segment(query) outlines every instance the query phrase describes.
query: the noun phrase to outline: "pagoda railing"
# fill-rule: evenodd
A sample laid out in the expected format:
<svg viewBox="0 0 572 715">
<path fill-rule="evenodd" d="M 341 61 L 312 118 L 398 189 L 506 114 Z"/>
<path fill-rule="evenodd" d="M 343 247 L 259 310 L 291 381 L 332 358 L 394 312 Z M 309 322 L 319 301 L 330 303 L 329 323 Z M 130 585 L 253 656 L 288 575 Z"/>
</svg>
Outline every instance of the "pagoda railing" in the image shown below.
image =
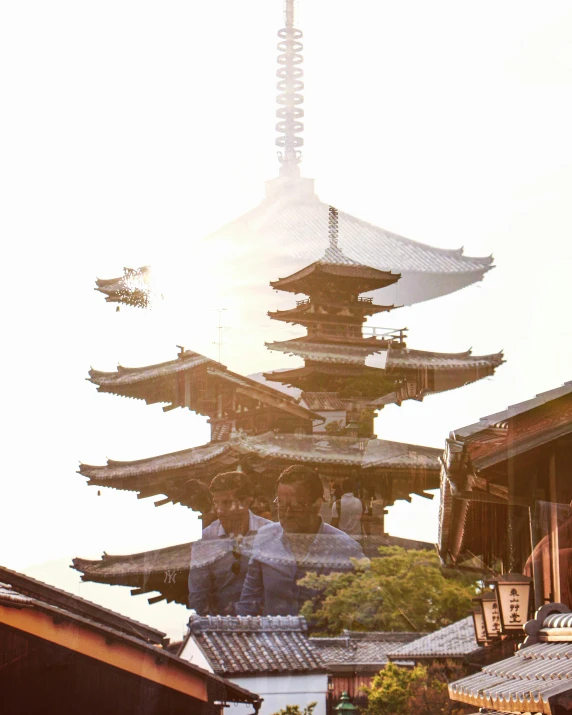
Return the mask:
<svg viewBox="0 0 572 715">
<path fill-rule="evenodd" d="M 358 302 L 361 302 L 371 304 L 373 303 L 373 297 L 358 297 Z"/>
<path fill-rule="evenodd" d="M 303 306 L 301 305 L 306 305 L 310 303 L 310 299 L 308 297 L 307 299 L 303 299 L 299 300 L 296 301 L 296 307 Z"/>
<path fill-rule="evenodd" d="M 403 343 L 407 337 L 406 332 L 409 328 L 393 329 L 374 326 L 363 326 L 362 330 L 363 332 L 363 336 L 368 338 L 372 337 L 381 340 Z"/>
</svg>

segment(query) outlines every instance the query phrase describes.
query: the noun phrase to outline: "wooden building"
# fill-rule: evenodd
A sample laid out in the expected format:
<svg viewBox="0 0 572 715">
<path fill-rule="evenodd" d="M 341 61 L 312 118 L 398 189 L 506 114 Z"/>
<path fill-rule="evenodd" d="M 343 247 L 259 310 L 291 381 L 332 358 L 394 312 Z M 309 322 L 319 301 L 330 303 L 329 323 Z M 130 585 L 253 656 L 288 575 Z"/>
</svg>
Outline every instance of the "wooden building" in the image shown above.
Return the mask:
<svg viewBox="0 0 572 715">
<path fill-rule="evenodd" d="M 555 601 L 571 602 L 572 581 L 569 559 L 572 547 L 571 509 L 572 483 L 572 381 L 511 407 L 504 411 L 483 418 L 477 423 L 451 432 L 443 458 L 439 542 L 439 551 L 444 562 L 456 565 L 484 566 L 497 572 L 527 572 L 534 577 L 536 606 Z"/>
<path fill-rule="evenodd" d="M 248 712 L 257 712 L 260 706 L 259 696 L 172 654 L 164 633 L 73 595 L 0 566 L 0 711 L 5 715 L 60 713 L 81 713 L 87 715 L 134 713 L 141 715 L 181 714 L 222 715 L 223 707 L 231 703 L 248 705 Z"/>
<path fill-rule="evenodd" d="M 370 686 L 374 677 L 389 661 L 389 653 L 420 638 L 423 634 L 415 632 L 374 632 L 364 633 L 345 630 L 339 637 L 311 637 L 309 641 L 315 652 L 319 654 L 326 667 L 328 675 L 328 715 L 335 715 L 335 707 L 339 704 L 342 694 L 346 692 L 355 706 L 362 707 L 367 706 L 367 697 L 362 688 Z"/>
<path fill-rule="evenodd" d="M 561 604 L 547 604 L 539 609 L 534 619 L 526 624 L 525 631 L 528 635 L 522 647 L 513 655 L 498 662 L 485 665 L 480 672 L 449 684 L 449 695 L 452 700 L 478 708 L 482 712 L 519 713 L 532 713 L 548 715 L 565 715 L 570 712 L 572 701 L 572 672 L 569 665 L 572 655 L 572 614 L 569 609 Z"/>
<path fill-rule="evenodd" d="M 190 616 L 189 631 L 179 651 L 180 657 L 224 678 L 241 687 L 257 692 L 263 700 L 259 715 L 271 715 L 287 705 L 298 706 L 301 711 L 312 702 L 316 702 L 315 715 L 326 715 L 328 680 L 325 664 L 312 646 L 308 634 L 304 617 L 282 616 L 248 617 L 231 616 Z M 251 709 L 239 706 L 232 710 L 239 715 L 246 715 Z"/>
</svg>

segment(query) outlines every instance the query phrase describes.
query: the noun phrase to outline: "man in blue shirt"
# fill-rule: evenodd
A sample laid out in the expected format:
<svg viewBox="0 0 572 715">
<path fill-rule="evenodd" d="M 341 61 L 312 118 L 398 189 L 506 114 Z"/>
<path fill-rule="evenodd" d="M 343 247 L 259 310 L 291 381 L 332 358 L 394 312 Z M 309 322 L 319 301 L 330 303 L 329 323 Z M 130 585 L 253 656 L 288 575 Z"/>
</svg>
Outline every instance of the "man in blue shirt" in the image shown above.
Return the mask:
<svg viewBox="0 0 572 715">
<path fill-rule="evenodd" d="M 251 558 L 239 603 L 236 608 L 238 615 L 297 615 L 303 603 L 317 595 L 311 588 L 298 586 L 298 581 L 309 573 L 323 574 L 354 570 L 353 559 L 364 559 L 360 545 L 345 533 L 324 522 L 319 514 L 323 500 L 323 487 L 320 477 L 312 470 L 303 466 L 292 466 L 285 470 L 278 479 L 276 504 L 278 509 L 279 523 L 272 523 L 261 528 L 254 539 Z"/>
<path fill-rule="evenodd" d="M 193 544 L 189 577 L 189 607 L 195 610 L 198 615 L 232 614 L 239 598 L 246 575 L 254 537 L 260 528 L 273 522 L 255 515 L 250 511 L 253 495 L 252 485 L 247 475 L 241 472 L 228 472 L 217 475 L 212 481 L 210 487 L 214 512 L 218 518 L 203 531 L 201 540 Z"/>
</svg>

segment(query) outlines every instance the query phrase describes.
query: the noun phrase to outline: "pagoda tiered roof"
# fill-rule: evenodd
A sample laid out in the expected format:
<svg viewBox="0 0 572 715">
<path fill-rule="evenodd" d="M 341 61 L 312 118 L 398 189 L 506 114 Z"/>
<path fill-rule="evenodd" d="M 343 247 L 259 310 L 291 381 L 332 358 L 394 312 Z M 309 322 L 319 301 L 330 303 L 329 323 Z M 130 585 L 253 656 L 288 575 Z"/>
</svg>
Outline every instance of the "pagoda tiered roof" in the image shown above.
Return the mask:
<svg viewBox="0 0 572 715">
<path fill-rule="evenodd" d="M 325 285 L 334 284 L 340 289 L 352 294 L 358 294 L 384 288 L 397 282 L 402 276 L 398 273 L 393 273 L 389 270 L 380 270 L 357 262 L 349 258 L 341 251 L 337 245 L 330 245 L 323 256 L 317 261 L 286 277 L 270 282 L 271 287 L 277 290 L 287 291 L 297 294 L 323 290 Z"/>
<path fill-rule="evenodd" d="M 179 353 L 176 360 L 137 368 L 127 368 L 119 365 L 115 372 L 104 372 L 93 369 L 89 371 L 89 381 L 97 385 L 99 391 L 137 399 L 145 400 L 146 404 L 161 403 L 169 405 L 168 409 L 179 407 L 187 407 L 200 414 L 217 417 L 220 410 L 214 395 L 208 396 L 204 389 L 196 396 L 191 379 L 195 377 L 222 383 L 223 388 L 272 408 L 276 408 L 294 417 L 308 421 L 321 418 L 298 404 L 293 397 L 271 387 L 231 371 L 222 364 L 191 350 L 186 350 Z"/>
<path fill-rule="evenodd" d="M 82 581 L 126 586 L 132 588 L 132 596 L 158 591 L 161 595 L 148 599 L 151 604 L 162 600 L 173 601 L 186 605 L 188 601 L 188 581 L 193 543 L 186 543 L 175 546 L 128 555 L 111 555 L 104 553 L 101 559 L 97 560 L 74 558 L 72 567 L 82 573 Z M 430 543 L 386 535 L 375 536 L 356 536 L 356 540 L 360 542 L 365 556 L 371 557 L 379 556 L 378 549 L 382 546 L 397 546 L 410 550 L 434 550 L 434 545 Z"/>
<path fill-rule="evenodd" d="M 96 279 L 96 290 L 105 295 L 106 302 L 128 305 L 141 308 L 148 308 L 153 294 L 151 287 L 151 274 L 149 265 L 137 269 L 125 268 L 123 276 L 109 279 Z"/>
<path fill-rule="evenodd" d="M 307 463 L 312 466 L 329 465 L 351 466 L 361 470 L 377 470 L 392 473 L 402 471 L 409 475 L 412 470 L 428 473 L 428 482 L 433 486 L 426 485 L 425 489 L 437 488 L 438 482 L 435 478 L 440 466 L 439 457 L 442 451 L 435 448 L 377 439 L 358 439 L 354 437 L 324 435 L 323 433 L 310 435 L 284 434 L 270 432 L 262 435 L 242 435 L 235 441 L 236 449 L 244 454 L 255 455 L 267 459 L 293 461 Z"/>
<path fill-rule="evenodd" d="M 305 366 L 284 371 L 264 373 L 265 379 L 295 386 L 308 392 L 333 391 L 348 399 L 352 397 L 374 401 L 394 395 L 393 401 L 399 404 L 405 399 L 422 399 L 426 394 L 454 389 L 492 374 L 502 362 L 502 352 L 493 355 L 473 356 L 470 351 L 452 354 L 407 349 L 403 339 L 405 330 L 387 331 L 379 337 L 375 328 L 373 337 L 363 336 L 365 318 L 368 313 L 361 305 L 373 305 L 371 298 L 360 297 L 361 293 L 374 289 L 375 273 L 383 283 L 384 275 L 391 283 L 399 281 L 400 275 L 384 274 L 347 257 L 338 244 L 339 226 L 338 211 L 330 206 L 329 219 L 329 246 L 321 259 L 287 277 L 271 283 L 275 289 L 307 294 L 310 298 L 299 302 L 294 310 L 268 313 L 272 317 L 299 323 L 307 328 L 307 334 L 297 338 L 266 343 L 267 348 L 300 357 L 304 360 Z"/>
<path fill-rule="evenodd" d="M 267 315 L 271 318 L 295 324 L 305 325 L 319 317 L 325 318 L 324 314 L 320 316 L 314 312 L 314 305 L 308 300 L 298 300 L 295 308 L 273 311 L 268 311 Z M 369 316 L 381 312 L 388 312 L 394 309 L 396 305 L 378 305 L 373 303 L 373 299 L 369 298 L 361 298 L 351 304 L 352 311 L 359 312 L 364 316 Z M 334 314 L 327 315 L 328 321 L 332 323 L 341 322 L 347 317 Z M 332 301 L 329 305 L 327 301 L 323 301 L 321 306 L 334 308 L 338 305 Z"/>
<path fill-rule="evenodd" d="M 314 390 L 315 380 L 325 375 L 331 379 L 356 376 L 380 378 L 379 395 L 368 395 L 372 400 L 395 394 L 389 401 L 399 403 L 407 398 L 419 399 L 428 394 L 452 390 L 494 374 L 496 368 L 503 363 L 503 352 L 480 356 L 472 355 L 471 350 L 460 353 L 442 353 L 409 349 L 404 347 L 392 347 L 389 343 L 369 338 L 362 344 L 335 342 L 310 342 L 306 336 L 288 341 L 267 343 L 267 348 L 302 357 L 307 363 L 303 367 L 264 373 L 266 379 L 294 385 L 302 389 Z M 387 354 L 384 367 L 367 366 L 366 359 L 370 356 Z M 399 387 L 399 383 L 409 383 L 406 392 Z M 392 377 L 396 380 L 395 386 L 390 384 Z"/>
<path fill-rule="evenodd" d="M 252 287 L 266 285 L 268 271 L 276 273 L 287 263 L 294 273 L 320 258 L 323 253 L 323 228 L 328 222 L 328 207 L 314 192 L 312 179 L 277 179 L 267 183 L 267 197 L 255 208 L 210 235 L 205 242 L 217 265 L 232 260 L 235 271 L 247 270 L 252 278 Z M 392 271 L 402 275 L 400 282 L 381 291 L 380 301 L 410 305 L 454 292 L 481 280 L 493 266 L 493 257 L 466 257 L 461 249 L 438 248 L 406 238 L 339 210 L 339 242 L 349 259 L 382 271 Z M 227 255 L 222 248 L 229 241 L 248 248 L 239 257 Z M 265 256 L 264 272 L 252 273 L 252 266 L 259 262 L 261 256 Z"/>
<path fill-rule="evenodd" d="M 376 479 L 393 478 L 391 500 L 406 499 L 413 493 L 427 496 L 424 490 L 439 488 L 440 450 L 434 448 L 376 439 L 358 439 L 354 437 L 333 436 L 322 433 L 304 435 L 270 432 L 260 435 L 240 434 L 225 442 L 207 444 L 203 446 L 140 460 L 119 462 L 109 459 L 107 465 L 97 466 L 81 464 L 79 473 L 88 478 L 89 486 L 101 486 L 137 492 L 140 498 L 162 495 L 168 497 L 159 503 L 176 502 L 192 508 L 192 495 L 188 490 L 187 483 L 191 478 L 209 482 L 218 472 L 235 470 L 239 464 L 245 471 L 260 474 L 268 472 L 273 475 L 293 462 L 309 464 L 314 467 L 327 468 L 329 472 L 351 467 L 359 471 L 365 470 Z"/>
<path fill-rule="evenodd" d="M 79 473 L 88 478 L 88 486 L 100 486 L 136 492 L 140 498 L 164 494 L 168 496 L 168 500 L 193 508 L 194 495 L 187 487 L 187 482 L 193 478 L 207 483 L 218 473 L 235 470 L 239 464 L 240 456 L 228 441 L 213 442 L 194 448 L 134 461 L 122 461 L 108 460 L 106 466 L 99 466 L 80 464 Z"/>
<path fill-rule="evenodd" d="M 314 361 L 342 364 L 364 365 L 365 358 L 377 352 L 388 352 L 386 369 L 400 369 L 469 370 L 477 368 L 495 368 L 502 364 L 503 352 L 479 356 L 473 355 L 471 350 L 458 353 L 445 353 L 417 350 L 401 347 L 391 347 L 388 351 L 389 343 L 372 338 L 364 338 L 363 344 L 357 343 L 332 341 L 327 343 L 309 341 L 306 336 L 286 341 L 278 341 L 265 344 L 268 348 Z"/>
</svg>

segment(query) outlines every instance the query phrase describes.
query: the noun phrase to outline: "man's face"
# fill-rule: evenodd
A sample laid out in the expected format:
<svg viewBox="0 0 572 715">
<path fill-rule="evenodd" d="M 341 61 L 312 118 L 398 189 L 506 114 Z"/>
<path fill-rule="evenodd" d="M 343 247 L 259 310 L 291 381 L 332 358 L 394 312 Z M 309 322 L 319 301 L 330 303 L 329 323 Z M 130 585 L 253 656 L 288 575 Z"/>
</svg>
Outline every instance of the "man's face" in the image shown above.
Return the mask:
<svg viewBox="0 0 572 715">
<path fill-rule="evenodd" d="M 311 533 L 315 526 L 323 499 L 312 499 L 308 489 L 302 484 L 279 484 L 277 490 L 278 515 L 280 523 L 286 533 Z"/>
<path fill-rule="evenodd" d="M 238 494 L 236 489 L 231 489 L 217 492 L 212 495 L 214 510 L 224 529 L 227 534 L 233 533 L 236 534 L 241 533 L 244 529 L 244 524 L 249 515 L 249 510 L 252 500 L 250 497 L 245 497 Z"/>
</svg>

